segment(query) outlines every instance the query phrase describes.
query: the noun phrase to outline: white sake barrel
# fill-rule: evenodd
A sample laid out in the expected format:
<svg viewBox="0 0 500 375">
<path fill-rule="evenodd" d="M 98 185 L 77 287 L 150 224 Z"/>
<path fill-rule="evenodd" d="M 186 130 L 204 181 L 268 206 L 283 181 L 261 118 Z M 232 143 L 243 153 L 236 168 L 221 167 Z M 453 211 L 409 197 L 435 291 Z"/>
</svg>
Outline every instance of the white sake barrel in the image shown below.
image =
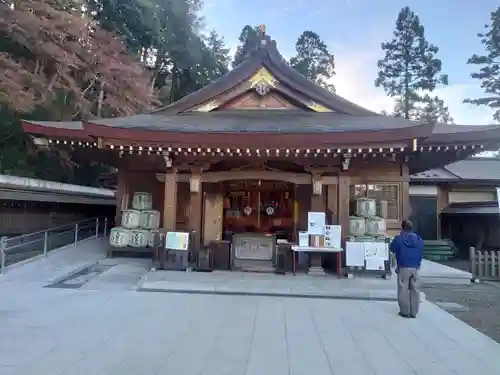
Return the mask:
<svg viewBox="0 0 500 375">
<path fill-rule="evenodd" d="M 160 224 L 160 215 L 159 211 L 151 210 L 146 210 L 141 212 L 140 217 L 140 228 L 145 229 L 158 229 Z"/>
<path fill-rule="evenodd" d="M 369 217 L 376 216 L 376 202 L 374 199 L 366 198 L 361 198 L 356 201 L 356 215 L 362 217 Z"/>
<path fill-rule="evenodd" d="M 131 229 L 136 228 L 138 228 L 140 224 L 140 211 L 134 210 L 123 210 L 121 223 L 122 227 Z"/>
<path fill-rule="evenodd" d="M 366 234 L 369 235 L 374 236 L 378 236 L 385 235 L 386 231 L 386 220 L 382 218 L 378 217 L 371 217 L 366 219 Z"/>
<path fill-rule="evenodd" d="M 131 237 L 130 246 L 133 247 L 139 248 L 143 247 L 147 247 L 150 234 L 148 230 L 140 229 L 133 229 L 129 232 L 131 232 Z"/>
<path fill-rule="evenodd" d="M 350 217 L 349 218 L 349 234 L 355 236 L 360 236 L 365 234 L 365 219 L 361 217 L 358 217 L 352 216 Z"/>
<path fill-rule="evenodd" d="M 131 234 L 130 230 L 125 228 L 120 227 L 116 227 L 111 229 L 109 239 L 109 243 L 111 246 L 121 248 L 129 246 L 129 245 L 131 238 Z"/>
<path fill-rule="evenodd" d="M 152 194 L 145 192 L 137 192 L 133 194 L 132 204 L 132 208 L 136 210 L 151 210 L 153 205 L 152 198 Z"/>
</svg>

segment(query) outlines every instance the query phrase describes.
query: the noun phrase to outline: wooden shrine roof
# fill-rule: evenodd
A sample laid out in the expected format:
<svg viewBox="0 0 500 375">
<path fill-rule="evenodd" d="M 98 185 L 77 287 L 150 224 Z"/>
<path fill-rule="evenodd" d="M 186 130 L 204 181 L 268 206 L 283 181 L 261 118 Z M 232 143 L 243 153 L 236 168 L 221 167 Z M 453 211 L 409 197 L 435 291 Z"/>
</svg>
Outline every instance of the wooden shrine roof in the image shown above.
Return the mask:
<svg viewBox="0 0 500 375">
<path fill-rule="evenodd" d="M 248 59 L 222 77 L 203 88 L 169 105 L 147 113 L 124 117 L 91 119 L 86 121 L 64 122 L 22 121 L 24 131 L 33 134 L 41 134 L 51 138 L 65 138 L 90 141 L 100 139 L 124 140 L 129 143 L 154 142 L 165 144 L 195 144 L 199 147 L 205 144 L 209 147 L 230 146 L 231 142 L 244 147 L 272 147 L 277 145 L 287 147 L 334 147 L 351 143 L 357 145 L 379 142 L 408 141 L 418 137 L 420 144 L 449 144 L 500 143 L 500 125 L 484 126 L 434 125 L 381 115 L 359 106 L 319 86 L 299 73 L 288 64 L 278 52 L 275 41 L 263 33 L 260 48 L 252 52 Z M 226 109 L 225 105 L 237 97 L 249 92 L 257 92 L 262 97 L 276 94 L 292 103 L 293 107 L 279 108 Z"/>
<path fill-rule="evenodd" d="M 201 89 L 163 108 L 157 110 L 154 112 L 163 114 L 181 113 L 209 100 L 214 97 L 233 88 L 239 83 L 249 79 L 253 75 L 261 68 L 266 68 L 279 83 L 301 93 L 312 101 L 336 112 L 352 115 L 376 115 L 378 114 L 355 104 L 318 85 L 301 74 L 291 67 L 284 59 L 277 49 L 276 42 L 267 35 L 263 35 L 261 48 L 252 52 L 246 60 L 223 76 Z"/>
</svg>

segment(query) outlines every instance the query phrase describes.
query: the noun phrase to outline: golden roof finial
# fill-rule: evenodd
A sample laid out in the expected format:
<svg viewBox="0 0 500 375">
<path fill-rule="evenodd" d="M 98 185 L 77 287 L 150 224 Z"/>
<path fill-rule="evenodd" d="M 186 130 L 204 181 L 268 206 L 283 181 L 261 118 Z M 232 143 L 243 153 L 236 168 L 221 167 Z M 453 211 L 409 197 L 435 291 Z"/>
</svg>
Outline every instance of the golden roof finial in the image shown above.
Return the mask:
<svg viewBox="0 0 500 375">
<path fill-rule="evenodd" d="M 266 26 L 265 24 L 261 24 L 260 27 L 261 32 L 264 34 L 266 33 Z"/>
</svg>

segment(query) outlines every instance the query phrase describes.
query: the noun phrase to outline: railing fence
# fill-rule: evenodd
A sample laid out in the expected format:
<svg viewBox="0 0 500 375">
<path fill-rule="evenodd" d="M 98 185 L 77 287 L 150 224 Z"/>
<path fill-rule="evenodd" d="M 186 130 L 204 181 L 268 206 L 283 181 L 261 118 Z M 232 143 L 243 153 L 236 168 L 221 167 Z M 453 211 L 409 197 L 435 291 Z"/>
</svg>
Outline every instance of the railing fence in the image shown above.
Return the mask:
<svg viewBox="0 0 500 375">
<path fill-rule="evenodd" d="M 89 238 L 95 238 L 108 235 L 108 218 L 104 217 L 95 217 L 78 222 L 64 225 L 44 230 L 13 237 L 9 237 L 5 236 L 0 238 L 0 274 L 4 273 L 6 267 L 12 264 L 40 255 L 47 256 L 48 252 L 71 244 L 75 244 Z"/>
</svg>

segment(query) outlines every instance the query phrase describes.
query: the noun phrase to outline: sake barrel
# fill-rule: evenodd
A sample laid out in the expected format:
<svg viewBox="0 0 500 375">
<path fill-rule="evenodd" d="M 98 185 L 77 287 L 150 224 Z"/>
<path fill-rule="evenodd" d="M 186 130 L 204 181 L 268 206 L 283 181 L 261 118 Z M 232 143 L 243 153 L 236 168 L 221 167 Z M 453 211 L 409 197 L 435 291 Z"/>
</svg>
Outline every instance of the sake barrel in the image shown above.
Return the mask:
<svg viewBox="0 0 500 375">
<path fill-rule="evenodd" d="M 352 216 L 350 217 L 349 218 L 349 234 L 354 236 L 358 236 L 366 234 L 365 233 L 365 219 L 361 217 Z"/>
<path fill-rule="evenodd" d="M 356 215 L 362 217 L 369 217 L 376 216 L 376 203 L 374 199 L 366 198 L 361 198 L 356 201 Z"/>
<path fill-rule="evenodd" d="M 132 208 L 136 210 L 151 210 L 152 208 L 152 194 L 145 192 L 137 192 L 133 194 L 132 204 Z"/>
<path fill-rule="evenodd" d="M 111 229 L 109 239 L 109 243 L 111 246 L 121 248 L 129 246 L 129 245 L 131 238 L 131 233 L 129 229 L 121 227 L 116 227 Z"/>
<path fill-rule="evenodd" d="M 133 247 L 139 248 L 143 247 L 147 247 L 150 234 L 148 230 L 140 229 L 133 229 L 129 231 L 131 232 L 131 235 L 130 246 Z"/>
<path fill-rule="evenodd" d="M 366 219 L 366 234 L 373 236 L 380 236 L 385 234 L 386 230 L 386 220 L 380 217 L 371 217 Z"/>
<path fill-rule="evenodd" d="M 131 229 L 135 228 L 138 228 L 140 224 L 140 211 L 134 210 L 123 210 L 122 215 L 122 219 L 121 223 L 122 227 Z"/>
<path fill-rule="evenodd" d="M 160 220 L 160 214 L 158 211 L 152 210 L 145 210 L 140 213 L 140 228 L 145 229 L 157 229 L 159 228 Z"/>
</svg>

